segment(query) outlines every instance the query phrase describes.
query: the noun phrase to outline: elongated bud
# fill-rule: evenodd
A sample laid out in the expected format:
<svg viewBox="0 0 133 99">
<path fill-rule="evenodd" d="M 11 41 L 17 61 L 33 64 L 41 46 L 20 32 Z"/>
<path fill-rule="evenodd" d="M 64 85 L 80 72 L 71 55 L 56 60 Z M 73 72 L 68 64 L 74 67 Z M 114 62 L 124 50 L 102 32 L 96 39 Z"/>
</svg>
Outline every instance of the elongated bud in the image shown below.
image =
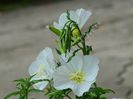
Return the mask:
<svg viewBox="0 0 133 99">
<path fill-rule="evenodd" d="M 50 29 L 48 30 L 50 30 L 55 34 L 58 36 L 60 36 L 61 32 L 61 31 L 52 26 L 48 26 L 46 27 Z"/>
<path fill-rule="evenodd" d="M 57 42 L 59 50 L 61 54 L 64 53 L 65 53 L 64 48 L 62 46 L 60 41 Z"/>
</svg>

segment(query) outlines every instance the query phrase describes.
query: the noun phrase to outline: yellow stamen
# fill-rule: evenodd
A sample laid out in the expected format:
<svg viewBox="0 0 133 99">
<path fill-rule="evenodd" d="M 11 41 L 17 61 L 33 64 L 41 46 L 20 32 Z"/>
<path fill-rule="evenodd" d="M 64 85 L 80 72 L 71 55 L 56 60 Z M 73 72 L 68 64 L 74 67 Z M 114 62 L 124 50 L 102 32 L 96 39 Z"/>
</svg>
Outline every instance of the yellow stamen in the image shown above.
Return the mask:
<svg viewBox="0 0 133 99">
<path fill-rule="evenodd" d="M 77 72 L 70 74 L 69 79 L 73 81 L 78 84 L 80 84 L 85 81 L 84 78 L 84 73 L 80 71 L 77 71 Z"/>
</svg>

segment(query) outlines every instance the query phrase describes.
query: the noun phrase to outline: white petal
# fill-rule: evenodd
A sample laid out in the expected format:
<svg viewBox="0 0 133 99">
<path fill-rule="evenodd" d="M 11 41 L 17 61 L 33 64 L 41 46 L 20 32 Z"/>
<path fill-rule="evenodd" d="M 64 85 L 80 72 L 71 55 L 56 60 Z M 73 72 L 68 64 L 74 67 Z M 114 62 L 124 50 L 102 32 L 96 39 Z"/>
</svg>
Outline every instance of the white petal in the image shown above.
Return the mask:
<svg viewBox="0 0 133 99">
<path fill-rule="evenodd" d="M 49 59 L 53 60 L 54 59 L 52 51 L 52 49 L 48 47 L 47 47 L 42 51 L 40 52 L 37 58 L 38 59 L 44 60 Z"/>
<path fill-rule="evenodd" d="M 35 80 L 46 79 L 51 79 L 48 72 L 44 70 L 46 69 L 45 65 L 42 64 L 45 64 L 41 61 L 37 60 L 38 61 L 33 62 L 29 68 L 29 73 L 31 76 L 35 74 L 38 74 L 39 73 L 39 69 L 41 69 L 42 70 L 40 75 L 39 76 L 35 75 L 31 80 Z M 48 83 L 47 81 L 45 82 L 40 82 L 36 84 L 33 85 L 33 87 L 37 89 L 42 90 L 45 88 Z M 46 65 L 47 65 L 47 64 L 46 63 Z M 47 69 L 48 69 L 48 68 L 47 67 Z M 42 72 L 43 71 L 45 72 Z M 47 76 L 47 74 L 48 74 L 48 75 Z"/>
<path fill-rule="evenodd" d="M 78 20 L 78 16 L 76 12 L 74 11 L 70 11 L 69 14 L 70 12 L 70 16 L 71 20 L 75 21 L 77 24 Z"/>
<path fill-rule="evenodd" d="M 36 61 L 32 63 L 29 68 L 29 73 L 31 76 L 37 73 L 38 68 L 39 70 L 38 62 Z"/>
<path fill-rule="evenodd" d="M 53 24 L 55 28 L 60 30 L 64 27 L 59 24 L 55 22 Z"/>
<path fill-rule="evenodd" d="M 52 73 L 55 68 L 55 63 L 52 51 L 52 49 L 48 47 L 47 47 L 41 52 L 40 53 L 37 58 L 35 62 L 32 63 L 29 69 L 29 73 L 32 75 L 35 74 L 40 67 L 41 65 L 41 67 L 44 66 L 43 68 L 46 68 L 44 69 L 48 72 L 46 73 L 51 73 L 52 75 Z"/>
<path fill-rule="evenodd" d="M 72 83 L 69 79 L 69 81 L 66 79 L 58 78 L 62 80 L 58 80 L 54 81 L 54 86 L 57 90 L 61 90 L 71 88 L 74 86 L 73 81 Z"/>
<path fill-rule="evenodd" d="M 60 26 L 64 27 L 65 23 L 68 21 L 67 17 L 67 13 L 62 13 L 59 18 L 59 22 Z"/>
<path fill-rule="evenodd" d="M 33 85 L 34 88 L 36 89 L 43 90 L 48 84 L 47 80 L 46 82 L 40 82 Z"/>
<path fill-rule="evenodd" d="M 51 80 L 53 76 L 54 68 L 54 64 L 55 64 L 53 55 L 52 50 L 52 49 L 47 47 L 47 48 L 44 49 L 38 56 L 35 62 L 33 62 L 29 68 L 29 73 L 31 76 L 35 74 L 37 74 L 31 79 L 34 80 L 47 79 Z M 34 85 L 34 87 L 41 90 L 46 87 L 47 83 L 48 84 L 47 80 L 46 82 L 40 82 Z"/>
<path fill-rule="evenodd" d="M 67 62 L 69 58 L 69 56 L 64 54 L 61 54 L 61 63 Z"/>
<path fill-rule="evenodd" d="M 69 68 L 74 71 L 78 71 L 82 69 L 83 63 L 83 59 L 81 55 L 76 55 L 76 57 L 75 55 L 69 63 L 68 61 L 68 65 L 70 65 Z"/>
<path fill-rule="evenodd" d="M 80 56 L 75 56 L 72 60 L 64 65 L 65 66 L 59 66 L 61 67 L 57 68 L 56 72 L 54 74 L 54 78 L 53 76 L 54 82 L 54 87 L 61 90 L 62 89 L 73 88 L 73 86 L 75 83 L 74 82 L 70 80 L 69 75 L 78 71 L 82 69 L 82 58 L 81 60 Z"/>
<path fill-rule="evenodd" d="M 82 9 L 79 9 L 75 12 L 77 13 L 79 18 L 78 19 L 78 24 L 80 28 L 81 29 L 87 21 L 91 15 L 92 13 L 89 11 L 87 11 L 81 8 Z"/>
<path fill-rule="evenodd" d="M 38 74 L 39 72 L 39 77 L 43 79 L 51 79 L 54 71 L 52 67 L 51 69 L 51 66 L 46 62 L 48 61 L 43 60 L 45 61 L 39 60 L 35 60 L 37 61 L 33 62 L 29 69 L 30 76 L 31 75 Z M 36 76 L 35 75 L 35 77 L 36 77 Z M 38 77 L 38 76 L 37 75 L 37 77 Z"/>
<path fill-rule="evenodd" d="M 55 63 L 53 53 L 51 48 L 47 47 L 41 52 L 40 52 L 39 56 L 38 54 L 37 60 L 46 61 L 48 62 L 46 63 L 48 63 L 50 67 L 54 69 L 55 67 Z"/>
<path fill-rule="evenodd" d="M 86 78 L 88 81 L 92 81 L 95 80 L 99 70 L 99 65 L 98 67 L 99 61 L 99 59 L 97 57 L 93 56 L 84 56 L 83 62 L 84 60 L 83 64 L 84 62 L 83 67 L 84 68 L 82 68 L 85 73 L 86 77 Z"/>
<path fill-rule="evenodd" d="M 78 96 L 82 96 L 84 92 L 90 91 L 89 90 L 91 86 L 94 82 L 86 82 L 84 83 L 79 85 L 75 85 L 72 90 L 73 90 L 74 94 Z"/>
<path fill-rule="evenodd" d="M 62 66 L 58 68 L 57 69 L 54 74 L 53 80 L 54 82 L 54 87 L 59 90 L 65 89 L 73 87 L 73 81 L 72 83 L 69 79 L 69 75 L 71 72 L 68 68 L 67 64 L 66 66 Z"/>
</svg>

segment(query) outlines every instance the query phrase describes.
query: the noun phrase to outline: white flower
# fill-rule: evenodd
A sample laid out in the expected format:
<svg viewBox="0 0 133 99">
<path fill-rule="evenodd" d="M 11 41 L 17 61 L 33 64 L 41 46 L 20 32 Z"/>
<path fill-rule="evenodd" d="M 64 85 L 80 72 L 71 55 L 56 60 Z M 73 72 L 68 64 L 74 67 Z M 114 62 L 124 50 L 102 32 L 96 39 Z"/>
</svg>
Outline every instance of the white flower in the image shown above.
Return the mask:
<svg viewBox="0 0 133 99">
<path fill-rule="evenodd" d="M 54 72 L 55 66 L 54 55 L 53 57 L 52 49 L 47 47 L 47 48 L 44 49 L 38 56 L 36 60 L 36 61 L 33 62 L 29 68 L 29 74 L 32 75 L 30 76 L 35 75 L 32 79 L 32 80 L 36 80 L 47 79 L 51 80 Z M 42 90 L 46 87 L 48 83 L 47 81 L 42 81 L 44 82 L 40 82 L 36 84 L 34 84 L 34 88 L 41 90 Z"/>
<path fill-rule="evenodd" d="M 91 15 L 91 12 L 89 11 L 84 10 L 86 9 L 80 8 L 82 9 L 78 9 L 75 11 L 69 11 L 70 15 L 70 18 L 77 23 L 80 29 L 82 28 L 87 21 Z M 54 22 L 54 24 L 53 24 L 55 28 L 59 29 L 60 30 L 61 28 L 62 30 L 65 24 L 68 20 L 67 17 L 67 13 L 62 13 L 59 18 L 59 23 Z"/>
<path fill-rule="evenodd" d="M 67 65 L 61 66 L 55 71 L 53 79 L 54 83 L 54 87 L 59 90 L 70 88 L 74 93 L 74 94 L 78 96 L 82 96 L 84 92 L 87 92 L 90 88 L 92 84 L 96 81 L 97 73 L 98 75 L 99 65 L 98 67 L 99 62 L 98 58 L 97 58 L 93 56 L 84 56 L 78 55 L 76 56 L 69 62 L 65 64 Z"/>
</svg>

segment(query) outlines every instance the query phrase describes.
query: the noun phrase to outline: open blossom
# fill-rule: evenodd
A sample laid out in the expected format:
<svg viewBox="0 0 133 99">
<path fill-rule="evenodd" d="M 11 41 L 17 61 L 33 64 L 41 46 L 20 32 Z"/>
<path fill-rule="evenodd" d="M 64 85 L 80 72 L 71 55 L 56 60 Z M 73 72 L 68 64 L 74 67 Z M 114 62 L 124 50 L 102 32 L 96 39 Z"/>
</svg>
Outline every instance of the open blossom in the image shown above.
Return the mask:
<svg viewBox="0 0 133 99">
<path fill-rule="evenodd" d="M 32 79 L 32 80 L 36 80 L 47 79 L 51 80 L 54 72 L 55 66 L 54 55 L 53 57 L 52 49 L 47 47 L 48 48 L 46 48 L 38 55 L 37 59 L 33 62 L 29 68 L 29 74 L 32 75 L 30 76 L 35 75 Z M 47 81 L 42 81 L 44 82 L 40 82 L 36 84 L 34 84 L 34 88 L 41 90 L 42 90 L 46 87 L 48 83 Z"/>
<path fill-rule="evenodd" d="M 87 21 L 91 15 L 91 12 L 89 11 L 84 10 L 86 9 L 80 8 L 82 9 L 78 9 L 75 11 L 71 10 L 70 12 L 69 10 L 70 15 L 70 19 L 74 21 L 78 24 L 79 28 L 81 29 Z M 63 28 L 65 24 L 68 20 L 67 17 L 67 13 L 62 13 L 59 18 L 59 23 L 54 22 L 54 24 L 53 24 L 55 28 L 59 29 L 59 30 L 63 29 Z"/>
<path fill-rule="evenodd" d="M 73 91 L 75 95 L 80 96 L 82 96 L 84 92 L 87 92 L 90 88 L 92 84 L 96 81 L 97 73 L 98 75 L 99 65 L 98 67 L 99 62 L 98 58 L 97 58 L 93 56 L 88 56 L 78 55 L 76 56 L 69 62 L 62 66 L 61 66 L 55 71 L 53 79 L 54 83 L 54 87 L 59 90 L 67 89 L 68 88 L 72 89 L 72 91 Z"/>
</svg>

